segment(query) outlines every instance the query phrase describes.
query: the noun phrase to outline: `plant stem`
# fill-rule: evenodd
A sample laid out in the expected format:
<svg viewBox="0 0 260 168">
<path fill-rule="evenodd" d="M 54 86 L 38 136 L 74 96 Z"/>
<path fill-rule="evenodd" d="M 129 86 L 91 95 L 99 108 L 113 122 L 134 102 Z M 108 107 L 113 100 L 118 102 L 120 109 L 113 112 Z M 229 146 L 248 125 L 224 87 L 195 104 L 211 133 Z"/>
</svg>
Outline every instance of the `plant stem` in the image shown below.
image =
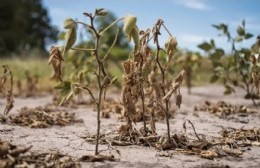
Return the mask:
<svg viewBox="0 0 260 168">
<path fill-rule="evenodd" d="M 166 114 L 166 120 L 167 128 L 167 132 L 169 143 L 171 140 L 170 131 L 169 116 L 169 100 L 166 100 L 165 104 L 166 108 L 166 109 L 165 113 L 166 112 L 165 116 Z"/>
<path fill-rule="evenodd" d="M 143 85 L 143 77 L 142 79 L 143 73 L 142 74 L 143 68 L 143 56 L 141 56 L 141 62 L 139 68 L 139 80 L 141 80 L 140 84 L 141 86 L 140 85 L 141 90 L 141 94 L 142 106 L 142 114 L 143 124 L 145 135 L 143 136 L 146 136 L 146 132 L 147 130 L 146 126 L 145 111 L 145 99 Z"/>
<path fill-rule="evenodd" d="M 73 47 L 75 48 L 71 48 L 71 50 L 82 51 L 95 51 L 95 49 L 89 49 L 81 48 L 77 48 Z"/>
<path fill-rule="evenodd" d="M 114 46 L 116 44 L 119 32 L 119 28 L 118 27 L 116 35 L 113 42 L 111 46 L 104 57 L 103 57 L 102 61 L 104 61 L 108 56 L 112 50 L 112 49 Z"/>
<path fill-rule="evenodd" d="M 172 37 L 172 35 L 168 29 L 163 23 L 162 25 L 169 35 Z"/>
<path fill-rule="evenodd" d="M 101 124 L 100 118 L 101 106 L 102 102 L 103 86 L 101 84 L 101 66 L 99 66 L 98 70 L 98 74 L 97 76 L 98 80 L 99 92 L 97 106 L 97 131 L 96 140 L 95 155 L 98 155 L 98 147 L 99 143 L 100 129 L 100 122 Z"/>
<path fill-rule="evenodd" d="M 101 79 L 102 72 L 105 77 L 106 75 L 104 68 L 103 63 L 104 62 L 100 61 L 99 52 L 100 34 L 99 34 L 94 26 L 94 20 L 95 16 L 94 16 L 90 18 L 91 22 L 91 26 L 89 27 L 92 29 L 96 39 L 95 44 L 95 48 L 94 53 L 96 60 L 98 64 L 98 68 L 97 77 L 99 93 L 98 96 L 98 102 L 96 102 L 97 110 L 97 127 L 96 142 L 95 151 L 95 155 L 98 155 L 99 152 L 98 151 L 99 142 L 100 134 L 100 125 L 101 121 L 100 120 L 100 116 L 102 101 L 103 87 Z"/>
<path fill-rule="evenodd" d="M 162 86 L 163 96 L 167 95 L 166 94 L 165 89 L 165 72 L 161 64 L 160 65 L 159 56 L 160 50 L 161 50 L 158 40 L 156 42 L 157 49 L 156 54 L 156 61 L 160 69 L 162 77 Z M 164 113 L 165 111 L 165 117 L 167 126 L 167 130 L 168 140 L 170 143 L 171 139 L 170 132 L 169 117 L 169 100 L 166 100 L 165 103 L 165 108 Z"/>
<path fill-rule="evenodd" d="M 105 32 L 113 26 L 120 21 L 124 19 L 125 18 L 120 18 L 118 19 L 113 22 L 103 30 L 100 32 L 100 35 L 104 34 Z"/>
</svg>

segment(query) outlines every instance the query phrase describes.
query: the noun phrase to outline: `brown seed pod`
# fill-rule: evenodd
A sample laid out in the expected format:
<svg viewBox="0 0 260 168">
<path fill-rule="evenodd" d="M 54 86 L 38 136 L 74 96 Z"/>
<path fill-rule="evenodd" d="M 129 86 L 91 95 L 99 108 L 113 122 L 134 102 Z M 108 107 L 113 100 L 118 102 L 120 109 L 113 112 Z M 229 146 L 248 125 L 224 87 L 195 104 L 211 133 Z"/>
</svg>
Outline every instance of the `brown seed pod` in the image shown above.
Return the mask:
<svg viewBox="0 0 260 168">
<path fill-rule="evenodd" d="M 166 52 L 168 56 L 173 56 L 175 54 L 177 45 L 178 44 L 176 38 L 171 36 L 170 36 L 165 44 Z"/>
<path fill-rule="evenodd" d="M 182 95 L 180 94 L 179 93 L 176 97 L 176 104 L 180 109 L 180 106 L 182 102 Z"/>
<path fill-rule="evenodd" d="M 105 88 L 109 86 L 111 82 L 111 80 L 109 76 L 105 76 L 103 86 Z"/>
<path fill-rule="evenodd" d="M 131 61 L 126 61 L 124 62 L 123 63 L 123 67 L 126 74 L 129 74 L 131 70 Z"/>
</svg>

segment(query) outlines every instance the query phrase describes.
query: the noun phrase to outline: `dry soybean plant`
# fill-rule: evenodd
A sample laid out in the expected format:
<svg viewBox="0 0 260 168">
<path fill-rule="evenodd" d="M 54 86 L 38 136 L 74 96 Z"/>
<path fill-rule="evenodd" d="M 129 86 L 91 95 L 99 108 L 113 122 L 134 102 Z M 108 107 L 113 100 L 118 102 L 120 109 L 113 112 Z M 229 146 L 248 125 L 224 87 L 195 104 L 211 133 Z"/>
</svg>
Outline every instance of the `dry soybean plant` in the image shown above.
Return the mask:
<svg viewBox="0 0 260 168">
<path fill-rule="evenodd" d="M 95 19 L 98 17 L 104 17 L 108 12 L 102 8 L 100 9 L 96 9 L 95 13 L 83 13 L 89 19 L 89 23 L 86 23 L 79 21 L 74 20 L 70 18 L 64 21 L 64 28 L 67 30 L 66 35 L 66 42 L 62 53 L 59 47 L 52 47 L 50 53 L 49 64 L 53 65 L 54 73 L 53 78 L 61 82 L 57 87 L 63 90 L 72 90 L 68 94 L 64 94 L 62 102 L 69 99 L 71 97 L 76 94 L 80 91 L 86 91 L 90 96 L 96 106 L 97 114 L 97 129 L 96 140 L 95 155 L 99 155 L 99 150 L 98 150 L 100 135 L 100 119 L 101 109 L 103 101 L 103 97 L 105 98 L 106 89 L 115 81 L 115 78 L 111 78 L 111 77 L 107 72 L 105 68 L 104 64 L 115 43 L 115 41 L 103 56 L 100 53 L 100 48 L 102 44 L 102 37 L 106 32 L 109 29 L 114 25 L 116 25 L 119 21 L 123 19 L 123 18 L 118 19 L 112 23 L 108 26 L 99 30 L 98 31 L 95 25 Z M 77 82 L 73 83 L 69 81 L 63 81 L 62 74 L 61 65 L 63 61 L 63 55 L 70 50 L 75 50 L 83 52 L 91 52 L 91 57 L 95 59 L 96 70 L 94 70 L 92 74 L 88 75 L 94 75 L 96 79 L 97 87 L 97 92 L 91 88 L 86 84 Z M 74 48 L 73 45 L 75 44 L 77 37 L 77 29 L 78 25 L 81 25 L 88 29 L 93 35 L 94 47 L 92 48 Z M 117 34 L 113 40 L 116 41 L 117 39 Z"/>
<path fill-rule="evenodd" d="M 193 80 L 198 76 L 196 72 L 201 64 L 202 58 L 199 54 L 200 53 L 194 53 L 190 51 L 186 51 L 186 52 L 180 55 L 180 57 L 178 57 L 177 62 L 176 60 L 177 65 L 181 65 L 185 71 L 186 75 L 185 77 L 185 81 L 187 88 L 188 95 L 189 94 L 191 94 L 191 89 L 193 85 Z"/>
<path fill-rule="evenodd" d="M 2 66 L 4 70 L 0 77 L 0 88 L 1 92 L 3 92 L 6 97 L 6 104 L 5 109 L 3 113 L 4 114 L 0 114 L 0 120 L 5 122 L 7 120 L 7 116 L 13 107 L 14 105 L 13 106 L 14 101 L 13 96 L 13 76 L 12 72 L 9 68 L 8 65 L 4 65 Z M 9 87 L 6 91 L 5 86 L 6 84 L 8 88 Z"/>
<path fill-rule="evenodd" d="M 136 24 L 137 20 L 136 16 L 129 15 L 124 18 L 124 25 L 123 29 L 127 36 L 129 41 L 133 39 L 135 45 L 133 50 L 130 54 L 129 59 L 123 63 L 124 73 L 125 71 L 122 95 L 122 102 L 124 106 L 125 116 L 127 121 L 126 125 L 121 126 L 120 131 L 127 135 L 131 135 L 135 131 L 132 126 L 132 122 L 136 122 L 137 118 L 141 115 L 141 119 L 143 122 L 142 136 L 147 136 L 150 131 L 155 135 L 156 134 L 155 119 L 155 111 L 163 111 L 167 125 L 167 142 L 171 143 L 170 126 L 169 122 L 170 104 L 170 99 L 174 93 L 176 100 L 176 105 L 180 106 L 182 99 L 180 92 L 180 86 L 184 78 L 184 71 L 181 71 L 180 73 L 173 81 L 169 80 L 168 68 L 176 51 L 177 42 L 175 37 L 173 37 L 166 27 L 163 20 L 159 19 L 151 31 L 151 29 L 139 31 Z M 165 45 L 165 49 L 161 48 L 159 41 L 159 37 L 161 34 L 161 27 L 163 27 L 169 35 L 169 37 Z M 156 47 L 155 55 L 153 55 L 152 49 L 148 46 L 152 39 Z M 151 131 L 147 127 L 146 120 L 146 116 L 150 116 L 150 121 Z M 165 53 L 167 57 L 165 62 L 161 57 L 161 52 Z M 141 104 L 139 107 L 138 104 L 141 100 Z"/>
<path fill-rule="evenodd" d="M 26 70 L 28 71 L 25 71 L 26 81 L 26 95 L 24 96 L 29 97 L 36 95 L 37 93 L 37 84 L 39 83 L 39 79 L 38 75 L 31 75 L 30 71 Z"/>
</svg>

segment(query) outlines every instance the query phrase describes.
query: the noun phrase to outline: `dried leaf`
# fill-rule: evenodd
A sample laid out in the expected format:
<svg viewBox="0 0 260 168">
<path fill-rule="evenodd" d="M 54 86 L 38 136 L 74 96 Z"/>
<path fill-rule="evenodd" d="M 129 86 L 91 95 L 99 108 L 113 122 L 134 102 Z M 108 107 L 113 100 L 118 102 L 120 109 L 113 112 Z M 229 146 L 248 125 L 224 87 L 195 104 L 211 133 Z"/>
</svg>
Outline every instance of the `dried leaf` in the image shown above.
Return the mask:
<svg viewBox="0 0 260 168">
<path fill-rule="evenodd" d="M 75 26 L 71 28 L 66 32 L 66 40 L 65 45 L 63 50 L 63 54 L 64 56 L 66 52 L 73 46 L 76 41 L 77 37 L 76 32 L 76 26 Z"/>
<path fill-rule="evenodd" d="M 205 151 L 201 151 L 200 155 L 202 158 L 211 159 L 217 158 L 218 156 L 217 152 L 214 150 L 207 150 Z"/>
<path fill-rule="evenodd" d="M 63 60 L 64 62 L 61 52 L 58 47 L 56 47 L 52 46 L 50 50 L 50 55 L 49 59 L 48 64 L 51 64 L 54 70 L 54 73 L 52 77 L 51 78 L 51 79 L 55 79 L 61 81 L 62 81 L 61 67 Z"/>
<path fill-rule="evenodd" d="M 68 18 L 67 20 L 66 18 L 63 24 L 64 29 L 71 29 L 75 27 L 76 27 L 76 23 L 72 18 Z"/>
<path fill-rule="evenodd" d="M 112 161 L 117 161 L 113 155 L 86 155 L 82 156 L 79 160 L 81 161 L 88 162 L 97 162 Z"/>
<path fill-rule="evenodd" d="M 227 145 L 223 146 L 222 145 L 222 150 L 229 155 L 236 157 L 239 157 L 244 153 L 239 150 L 232 149 Z"/>
</svg>

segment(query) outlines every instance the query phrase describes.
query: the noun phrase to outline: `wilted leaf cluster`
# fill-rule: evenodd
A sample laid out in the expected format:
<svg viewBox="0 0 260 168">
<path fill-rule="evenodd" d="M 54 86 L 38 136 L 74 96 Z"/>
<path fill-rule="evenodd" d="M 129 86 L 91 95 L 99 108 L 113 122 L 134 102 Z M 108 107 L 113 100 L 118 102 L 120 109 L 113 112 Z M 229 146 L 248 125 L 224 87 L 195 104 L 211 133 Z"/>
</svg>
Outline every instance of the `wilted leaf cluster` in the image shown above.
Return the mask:
<svg viewBox="0 0 260 168">
<path fill-rule="evenodd" d="M 205 102 L 203 105 L 197 106 L 194 107 L 194 111 L 204 111 L 209 112 L 216 115 L 221 118 L 227 119 L 231 117 L 232 118 L 234 118 L 234 116 L 246 117 L 250 114 L 255 113 L 257 113 L 257 110 L 248 108 L 245 106 L 244 105 L 238 106 L 233 105 L 224 101 L 218 101 L 217 103 L 213 103 L 209 101 L 205 101 Z M 241 120 L 240 122 L 246 122 L 242 120 Z M 249 122 L 248 120 L 247 122 Z"/>
<path fill-rule="evenodd" d="M 50 52 L 50 56 L 48 62 L 48 64 L 51 64 L 53 68 L 54 72 L 54 73 L 51 78 L 54 79 L 59 80 L 57 81 L 62 81 L 62 78 L 61 67 L 63 60 L 64 62 L 62 54 L 59 48 L 57 47 L 52 46 Z"/>
<path fill-rule="evenodd" d="M 8 65 L 3 65 L 3 74 L 1 74 L 0 79 L 0 93 L 4 94 L 5 97 L 6 95 L 6 104 L 5 109 L 2 116 L 2 114 L 0 114 L 0 121 L 6 121 L 7 116 L 13 107 L 14 102 L 13 95 L 13 75 L 11 70 L 10 70 Z M 5 89 L 6 84 L 8 88 L 9 89 Z"/>
<path fill-rule="evenodd" d="M 14 145 L 7 141 L 0 139 L 0 167 L 3 168 L 23 167 L 38 168 L 54 168 L 58 167 L 63 168 L 77 168 L 81 167 L 80 164 L 69 156 L 62 154 L 58 152 L 45 152 L 47 153 L 33 152 L 31 150 L 32 146 L 27 147 Z"/>
<path fill-rule="evenodd" d="M 64 126 L 72 124 L 78 122 L 82 121 L 77 119 L 76 118 L 75 113 L 71 113 L 61 108 L 47 105 L 43 107 L 41 106 L 34 108 L 22 107 L 24 108 L 20 109 L 19 114 L 13 115 L 11 115 L 8 119 L 9 122 L 15 124 L 22 126 L 27 126 L 31 128 L 49 128 L 55 125 L 62 126 Z"/>
<path fill-rule="evenodd" d="M 122 101 L 124 108 L 124 114 L 128 123 L 122 126 L 120 132 L 126 135 L 131 135 L 134 130 L 132 126 L 132 122 L 135 122 L 139 119 L 143 120 L 144 138 L 149 131 L 145 120 L 150 120 L 150 128 L 152 133 L 156 134 L 155 120 L 161 116 L 159 115 L 166 117 L 168 134 L 170 130 L 168 121 L 170 116 L 170 108 L 169 104 L 171 96 L 175 93 L 176 104 L 179 108 L 182 100 L 182 97 L 179 89 L 184 77 L 185 72 L 183 71 L 172 81 L 168 79 L 167 69 L 177 49 L 177 39 L 171 35 L 166 28 L 162 19 L 158 20 L 151 31 L 150 29 L 138 31 L 138 28 L 136 24 L 137 20 L 135 16 L 128 15 L 124 20 L 124 30 L 130 41 L 133 36 L 135 47 L 128 60 L 123 63 L 124 73 L 125 71 L 122 93 Z M 161 48 L 158 41 L 161 27 L 164 27 L 169 34 L 169 37 L 165 44 L 165 50 Z M 167 58 L 166 62 L 160 60 L 160 51 L 165 51 Z M 150 48 L 149 41 L 153 41 L 157 49 L 155 53 Z"/>
</svg>

